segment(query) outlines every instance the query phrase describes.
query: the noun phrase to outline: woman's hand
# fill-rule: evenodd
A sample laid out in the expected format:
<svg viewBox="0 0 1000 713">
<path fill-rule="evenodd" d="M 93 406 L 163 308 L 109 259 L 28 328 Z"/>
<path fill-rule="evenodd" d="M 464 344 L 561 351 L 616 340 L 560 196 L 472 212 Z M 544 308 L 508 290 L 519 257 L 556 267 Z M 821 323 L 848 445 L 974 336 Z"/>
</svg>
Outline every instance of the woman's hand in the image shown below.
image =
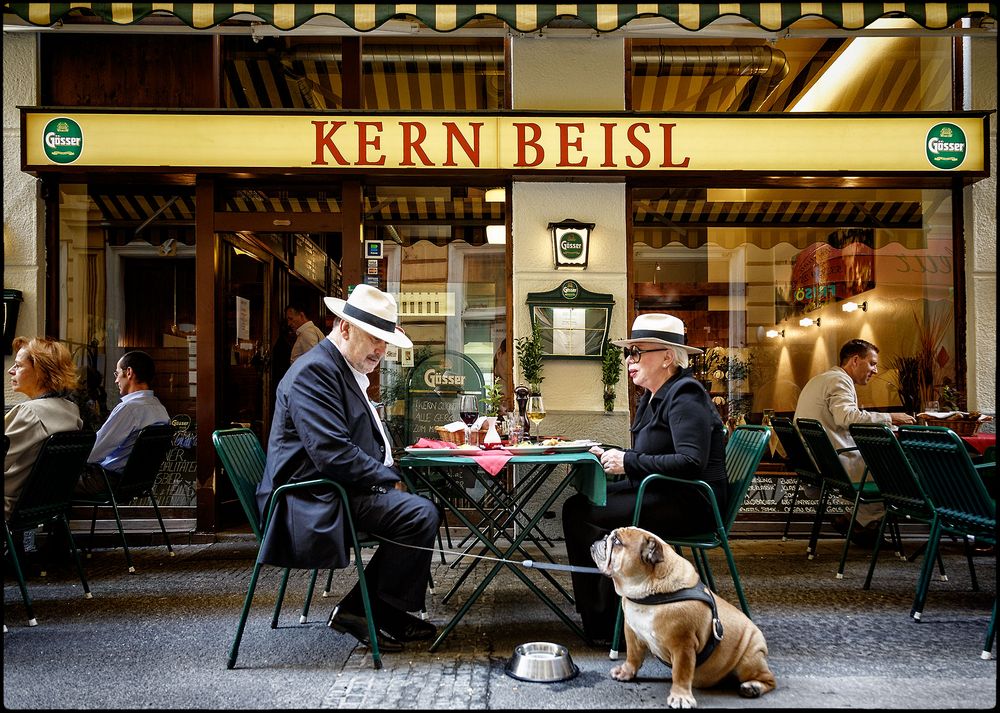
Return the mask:
<svg viewBox="0 0 1000 713">
<path fill-rule="evenodd" d="M 624 452 L 616 449 L 610 449 L 603 452 L 600 457 L 602 466 L 606 473 L 617 475 L 624 473 Z"/>
</svg>

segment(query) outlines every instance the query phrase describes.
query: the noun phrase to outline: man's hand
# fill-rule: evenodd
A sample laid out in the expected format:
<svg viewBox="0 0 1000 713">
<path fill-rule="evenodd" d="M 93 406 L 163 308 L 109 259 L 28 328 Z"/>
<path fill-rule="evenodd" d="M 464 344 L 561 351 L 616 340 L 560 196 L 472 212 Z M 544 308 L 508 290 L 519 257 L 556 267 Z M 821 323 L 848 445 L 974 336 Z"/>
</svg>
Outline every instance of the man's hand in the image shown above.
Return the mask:
<svg viewBox="0 0 1000 713">
<path fill-rule="evenodd" d="M 604 451 L 601 455 L 601 464 L 606 473 L 616 475 L 624 473 L 624 467 L 623 463 L 624 457 L 624 452 L 616 449 L 610 449 Z"/>
<path fill-rule="evenodd" d="M 894 412 L 890 414 L 891 418 L 891 423 L 895 425 L 910 424 L 916 423 L 916 419 L 912 416 L 906 413 L 900 412 Z"/>
</svg>

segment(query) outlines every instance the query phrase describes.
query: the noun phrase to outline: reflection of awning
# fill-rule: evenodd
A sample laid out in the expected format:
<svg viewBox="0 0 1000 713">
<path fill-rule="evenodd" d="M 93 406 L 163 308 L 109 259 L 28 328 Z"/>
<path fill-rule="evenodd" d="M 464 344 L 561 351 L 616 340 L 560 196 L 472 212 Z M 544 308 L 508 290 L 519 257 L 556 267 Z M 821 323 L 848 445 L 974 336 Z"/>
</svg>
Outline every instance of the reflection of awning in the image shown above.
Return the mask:
<svg viewBox="0 0 1000 713">
<path fill-rule="evenodd" d="M 689 30 L 700 30 L 722 16 L 739 16 L 766 30 L 781 30 L 804 16 L 822 16 L 838 27 L 858 30 L 884 16 L 907 17 L 930 29 L 944 29 L 963 17 L 981 14 L 997 17 L 996 3 L 970 2 L 889 3 L 859 2 L 790 3 L 786 2 L 742 3 L 602 4 L 384 4 L 146 3 L 33 3 L 5 2 L 4 9 L 35 25 L 50 25 L 79 9 L 115 24 L 133 24 L 156 12 L 175 15 L 187 25 L 197 28 L 209 28 L 236 16 L 253 15 L 265 23 L 283 30 L 295 28 L 317 16 L 330 15 L 359 31 L 372 31 L 390 20 L 418 20 L 434 30 L 444 32 L 455 30 L 474 20 L 496 18 L 517 31 L 530 32 L 546 26 L 555 20 L 575 19 L 598 31 L 613 31 L 638 17 L 661 17 Z"/>
<path fill-rule="evenodd" d="M 918 201 L 877 201 L 867 202 L 845 201 L 714 201 L 680 200 L 643 200 L 634 202 L 634 240 L 658 248 L 674 242 L 693 248 L 712 242 L 729 248 L 750 243 L 767 250 L 782 242 L 804 247 L 814 242 L 823 241 L 831 231 L 842 228 L 875 228 L 882 242 L 897 242 L 908 248 L 925 247 L 922 206 Z"/>
<path fill-rule="evenodd" d="M 402 224 L 411 221 L 477 225 L 500 224 L 504 222 L 505 203 L 488 203 L 479 198 L 449 198 L 437 197 L 431 198 L 419 197 L 399 197 L 373 205 L 371 198 L 366 198 L 365 220 L 377 223 L 387 222 Z"/>
</svg>

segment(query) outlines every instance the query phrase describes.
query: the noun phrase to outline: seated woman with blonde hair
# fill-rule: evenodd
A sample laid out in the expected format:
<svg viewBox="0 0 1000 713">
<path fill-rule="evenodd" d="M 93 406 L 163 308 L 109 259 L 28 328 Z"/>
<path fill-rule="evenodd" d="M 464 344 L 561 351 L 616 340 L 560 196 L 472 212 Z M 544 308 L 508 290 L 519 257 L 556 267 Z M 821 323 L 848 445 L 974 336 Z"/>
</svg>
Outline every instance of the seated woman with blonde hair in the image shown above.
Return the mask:
<svg viewBox="0 0 1000 713">
<path fill-rule="evenodd" d="M 4 420 L 5 432 L 10 441 L 4 464 L 5 493 L 4 498 L 4 519 L 8 519 L 46 438 L 53 433 L 80 430 L 83 423 L 77 405 L 66 397 L 77 387 L 78 376 L 69 351 L 64 344 L 54 339 L 17 337 L 13 342 L 15 360 L 9 371 L 12 391 L 24 394 L 29 399 L 13 406 L 6 414 Z"/>
</svg>

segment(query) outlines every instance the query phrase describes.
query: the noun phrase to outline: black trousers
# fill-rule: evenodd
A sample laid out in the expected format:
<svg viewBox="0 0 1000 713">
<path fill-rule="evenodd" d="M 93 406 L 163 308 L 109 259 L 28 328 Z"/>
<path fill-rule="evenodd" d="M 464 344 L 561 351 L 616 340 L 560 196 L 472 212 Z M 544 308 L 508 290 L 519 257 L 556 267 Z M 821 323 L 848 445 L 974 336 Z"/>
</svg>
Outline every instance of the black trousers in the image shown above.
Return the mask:
<svg viewBox="0 0 1000 713">
<path fill-rule="evenodd" d="M 595 506 L 582 494 L 575 494 L 566 500 L 563 507 L 562 520 L 569 562 L 576 566 L 595 566 L 590 551 L 590 546 L 616 528 L 632 524 L 638 487 L 626 480 L 608 483 L 606 507 Z M 646 488 L 639 526 L 663 537 L 688 535 L 714 530 L 714 519 L 707 498 L 690 488 L 656 484 Z M 611 579 L 603 575 L 587 573 L 571 573 L 577 610 L 580 614 L 585 633 L 592 639 L 611 640 L 619 603 Z M 721 513 L 725 511 L 725 499 L 719 503 Z"/>
<path fill-rule="evenodd" d="M 436 505 L 425 497 L 392 489 L 383 494 L 358 496 L 351 496 L 352 517 L 357 531 L 383 537 L 365 570 L 366 581 L 371 597 L 403 611 L 417 611 L 423 608 L 430 570 L 432 551 L 441 521 L 441 515 Z M 355 585 L 341 603 L 346 609 L 358 613 L 363 609 L 359 586 Z"/>
</svg>

